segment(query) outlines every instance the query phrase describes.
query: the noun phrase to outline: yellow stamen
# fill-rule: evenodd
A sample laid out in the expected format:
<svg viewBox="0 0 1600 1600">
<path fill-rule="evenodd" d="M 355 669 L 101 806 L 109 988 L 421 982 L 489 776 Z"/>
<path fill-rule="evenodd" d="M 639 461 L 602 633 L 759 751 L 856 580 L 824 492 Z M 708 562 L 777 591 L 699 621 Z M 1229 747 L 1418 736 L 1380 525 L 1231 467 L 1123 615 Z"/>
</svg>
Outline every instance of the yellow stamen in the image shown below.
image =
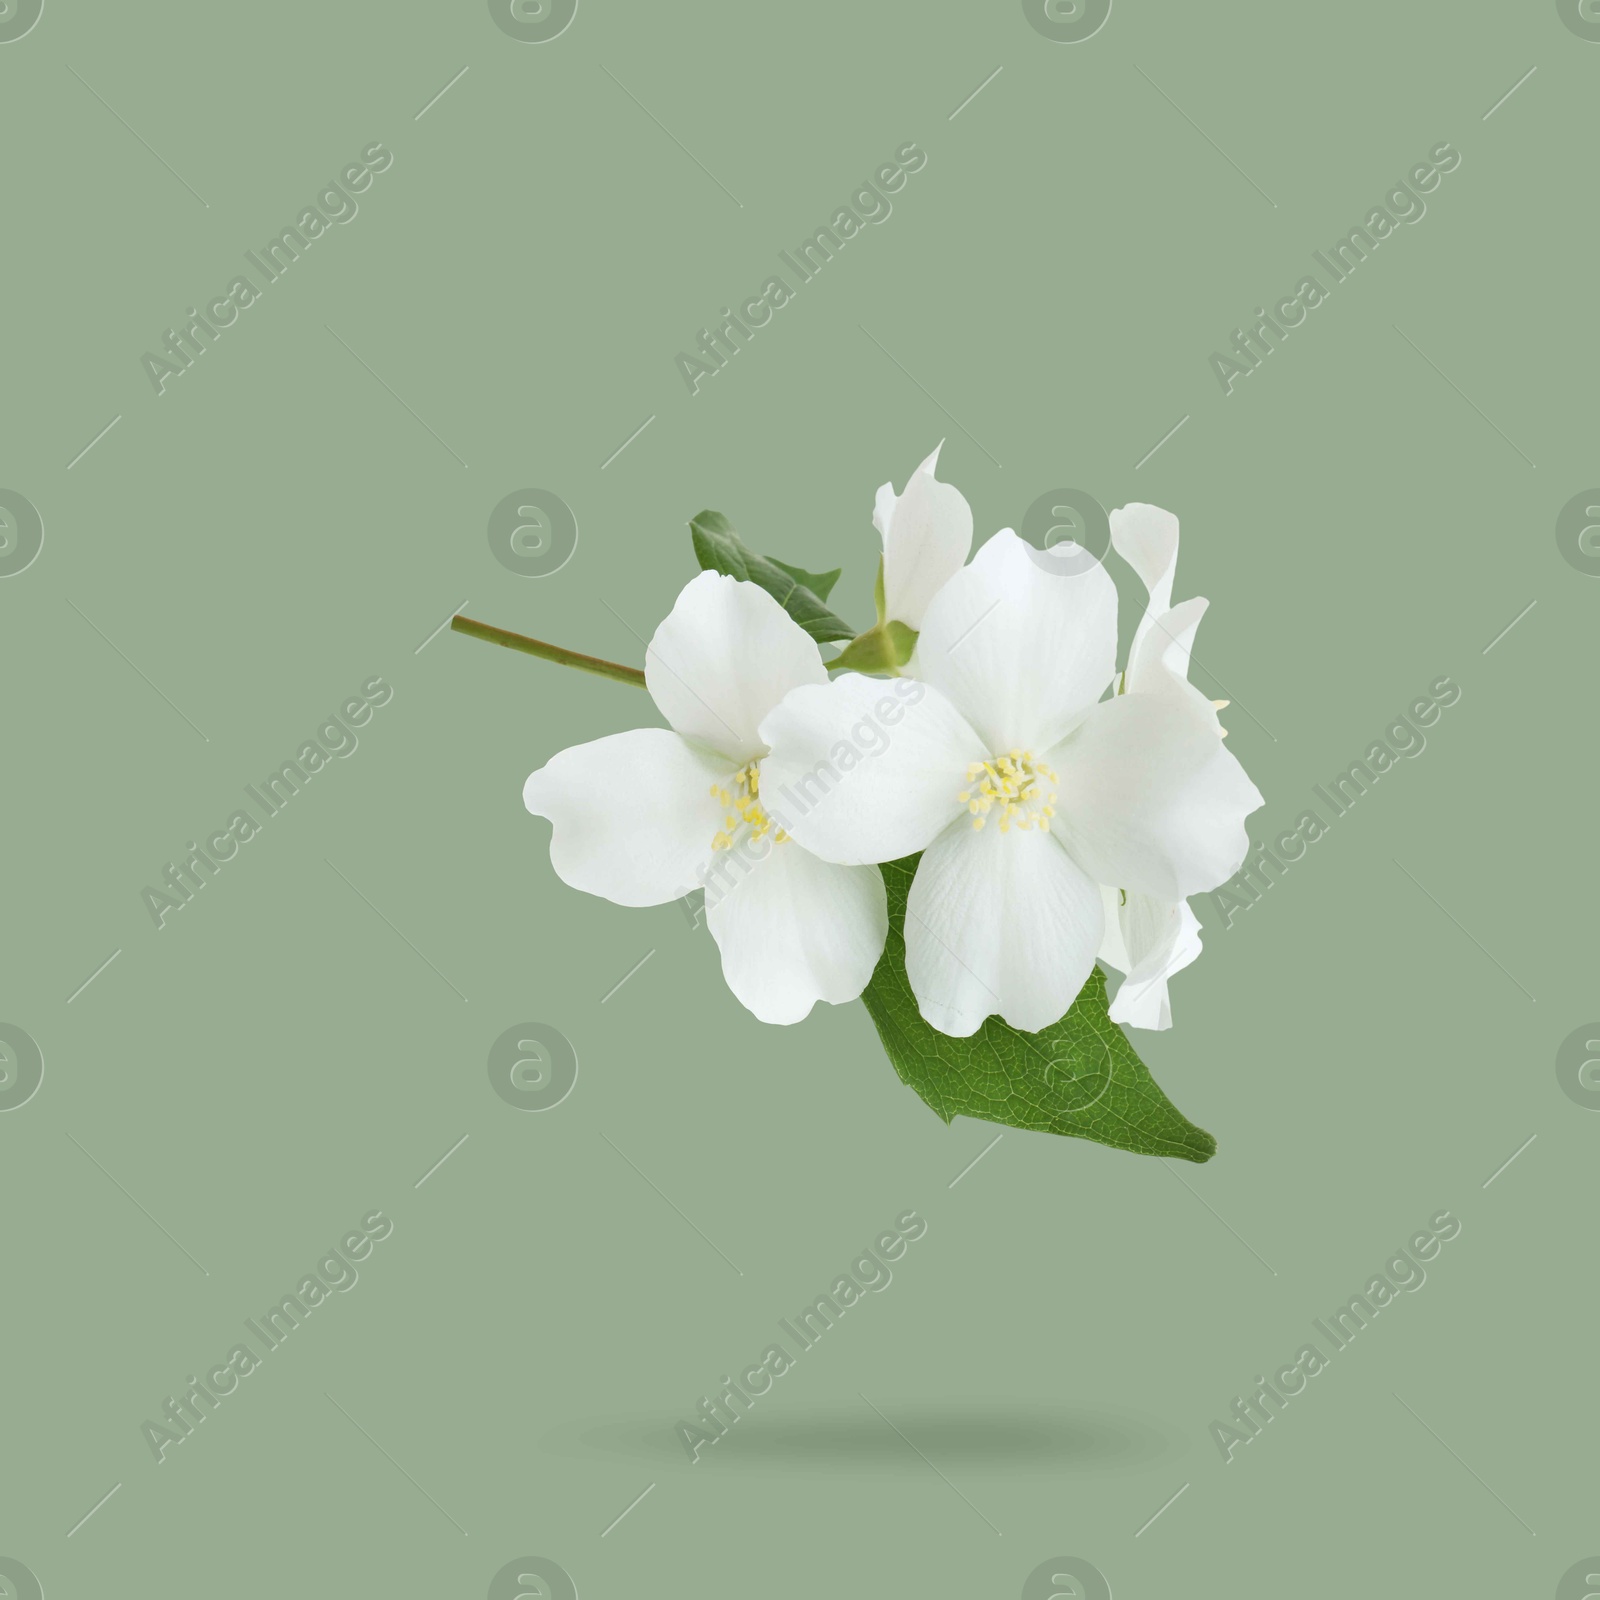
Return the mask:
<svg viewBox="0 0 1600 1600">
<path fill-rule="evenodd" d="M 712 850 L 730 850 L 739 844 L 757 841 L 770 836 L 774 843 L 786 842 L 789 836 L 783 829 L 778 828 L 759 801 L 759 766 L 752 762 L 734 774 L 731 786 L 713 785 L 710 792 L 723 808 L 722 827 L 713 837 Z"/>
<path fill-rule="evenodd" d="M 967 766 L 967 785 L 956 797 L 972 817 L 974 831 L 981 830 L 992 812 L 1002 833 L 1010 832 L 1013 825 L 1020 831 L 1048 831 L 1048 819 L 1055 814 L 1056 790 L 1052 786 L 1060 782 L 1056 773 L 1029 750 L 1018 749 Z"/>
</svg>

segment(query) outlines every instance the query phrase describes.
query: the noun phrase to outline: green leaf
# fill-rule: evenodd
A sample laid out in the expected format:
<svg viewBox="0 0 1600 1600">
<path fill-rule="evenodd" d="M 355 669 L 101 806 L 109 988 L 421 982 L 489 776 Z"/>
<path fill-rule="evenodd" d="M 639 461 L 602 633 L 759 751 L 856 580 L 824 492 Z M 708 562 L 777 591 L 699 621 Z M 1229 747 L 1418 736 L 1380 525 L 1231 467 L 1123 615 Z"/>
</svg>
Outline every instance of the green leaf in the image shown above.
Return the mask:
<svg viewBox="0 0 1600 1600">
<path fill-rule="evenodd" d="M 810 590 L 820 599 L 825 601 L 842 573 L 842 568 L 823 574 L 816 574 L 780 561 L 775 558 L 768 558 L 772 564 Z"/>
<path fill-rule="evenodd" d="M 723 514 L 707 510 L 691 520 L 690 527 L 695 553 L 703 570 L 712 570 L 759 585 L 775 598 L 804 630 L 819 643 L 853 638 L 856 630 L 828 609 L 824 601 L 840 573 L 811 574 L 750 551 Z"/>
<path fill-rule="evenodd" d="M 1088 1139 L 1131 1152 L 1205 1162 L 1215 1153 L 1215 1138 L 1187 1120 L 1158 1087 L 1119 1026 L 1108 1018 L 1105 975 L 1097 966 L 1065 1017 L 1038 1033 L 1022 1033 L 992 1015 L 970 1038 L 952 1038 L 937 1031 L 921 1017 L 905 969 L 904 923 L 908 893 L 920 857 L 912 856 L 880 867 L 887 889 L 890 927 L 884 953 L 862 997 L 896 1073 L 947 1123 L 959 1114 L 1010 1126 Z"/>
</svg>

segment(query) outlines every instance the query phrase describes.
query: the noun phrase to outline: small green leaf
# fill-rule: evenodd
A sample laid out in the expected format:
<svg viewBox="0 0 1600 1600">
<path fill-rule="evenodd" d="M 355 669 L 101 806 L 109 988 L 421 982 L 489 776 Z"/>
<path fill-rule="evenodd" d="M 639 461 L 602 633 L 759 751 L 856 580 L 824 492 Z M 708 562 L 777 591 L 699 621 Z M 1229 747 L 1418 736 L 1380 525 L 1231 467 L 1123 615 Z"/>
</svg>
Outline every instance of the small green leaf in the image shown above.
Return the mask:
<svg viewBox="0 0 1600 1600">
<path fill-rule="evenodd" d="M 896 1073 L 947 1123 L 959 1114 L 1010 1126 L 1088 1139 L 1132 1152 L 1204 1162 L 1215 1153 L 1215 1138 L 1183 1117 L 1156 1084 L 1119 1026 L 1108 1018 L 1105 974 L 1097 967 L 1066 1016 L 1039 1033 L 1021 1033 L 993 1015 L 968 1039 L 942 1035 L 921 1017 L 906 974 L 904 928 L 908 892 L 920 857 L 915 856 L 881 866 L 887 892 L 890 926 L 884 953 L 862 997 Z"/>
<path fill-rule="evenodd" d="M 758 585 L 770 593 L 815 641 L 821 642 L 853 639 L 855 630 L 826 607 L 825 599 L 840 573 L 811 574 L 750 551 L 724 515 L 708 509 L 691 520 L 690 527 L 695 552 L 702 569 L 715 571 Z"/>
</svg>

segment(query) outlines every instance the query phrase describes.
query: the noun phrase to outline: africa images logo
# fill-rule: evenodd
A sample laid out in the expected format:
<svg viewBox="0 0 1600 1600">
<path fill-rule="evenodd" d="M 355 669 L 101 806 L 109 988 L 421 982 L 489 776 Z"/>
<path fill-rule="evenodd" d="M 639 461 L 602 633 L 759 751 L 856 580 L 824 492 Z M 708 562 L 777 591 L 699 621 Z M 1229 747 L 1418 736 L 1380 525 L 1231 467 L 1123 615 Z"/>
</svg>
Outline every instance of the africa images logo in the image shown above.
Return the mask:
<svg viewBox="0 0 1600 1600">
<path fill-rule="evenodd" d="M 190 1373 L 180 1397 L 167 1396 L 160 1420 L 146 1420 L 139 1429 L 157 1464 L 163 1463 L 166 1450 L 185 1441 L 219 1408 L 223 1400 L 238 1391 L 241 1380 L 257 1372 L 268 1353 L 275 1351 L 319 1308 L 353 1288 L 359 1280 L 357 1264 L 371 1257 L 375 1244 L 391 1236 L 394 1224 L 383 1212 L 374 1210 L 364 1215 L 360 1228 L 349 1232 L 316 1263 L 315 1270 L 304 1275 L 295 1291 L 267 1309 L 258 1320 L 247 1318 L 243 1321 L 259 1348 L 245 1341 L 237 1344 L 201 1378 Z"/>
<path fill-rule="evenodd" d="M 243 275 L 235 278 L 223 294 L 209 301 L 203 313 L 193 306 L 186 308 L 187 321 L 180 330 L 167 329 L 162 353 L 146 352 L 140 362 L 157 396 L 163 395 L 167 381 L 185 374 L 262 295 L 307 252 L 313 243 L 334 232 L 334 224 L 349 224 L 360 211 L 355 195 L 363 193 L 393 164 L 393 155 L 379 142 L 364 147 L 360 161 L 350 163 L 317 195 L 315 203 L 304 208 L 295 223 L 264 244 L 259 252 L 249 249 L 243 254 L 262 282 Z"/>
<path fill-rule="evenodd" d="M 169 914 L 184 909 L 239 851 L 262 832 L 266 820 L 277 816 L 318 774 L 356 752 L 360 741 L 354 729 L 365 727 L 377 709 L 388 704 L 394 692 L 382 677 L 367 679 L 359 696 L 350 697 L 316 729 L 316 738 L 305 740 L 294 758 L 261 780 L 260 786 L 245 784 L 244 791 L 259 809 L 259 815 L 245 808 L 235 811 L 224 826 L 207 836 L 204 848 L 191 839 L 181 864 L 169 862 L 159 885 L 146 885 L 140 897 L 156 929 L 161 930 Z"/>
<path fill-rule="evenodd" d="M 1307 274 L 1292 293 L 1276 302 L 1273 316 L 1262 305 L 1255 308 L 1256 323 L 1249 329 L 1234 329 L 1231 353 L 1213 352 L 1208 362 L 1225 394 L 1231 394 L 1236 380 L 1252 375 L 1307 317 L 1326 302 L 1335 287 L 1345 281 L 1387 241 L 1402 232 L 1401 224 L 1415 225 L 1428 213 L 1423 195 L 1435 192 L 1443 178 L 1461 165 L 1461 156 L 1449 143 L 1441 142 L 1429 150 L 1430 160 L 1414 165 L 1408 176 L 1385 194 L 1383 204 L 1371 208 L 1364 222 L 1324 250 L 1311 253 L 1329 281 Z"/>
</svg>

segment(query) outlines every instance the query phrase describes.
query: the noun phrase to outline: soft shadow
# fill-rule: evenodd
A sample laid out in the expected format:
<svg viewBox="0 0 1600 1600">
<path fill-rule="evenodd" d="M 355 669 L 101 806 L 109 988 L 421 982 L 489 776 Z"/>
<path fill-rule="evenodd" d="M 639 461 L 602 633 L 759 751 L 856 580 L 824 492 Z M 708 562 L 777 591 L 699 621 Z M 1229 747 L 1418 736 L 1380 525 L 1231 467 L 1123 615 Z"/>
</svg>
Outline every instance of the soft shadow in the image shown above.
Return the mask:
<svg viewBox="0 0 1600 1600">
<path fill-rule="evenodd" d="M 1177 1449 L 1177 1441 L 1151 1420 L 1110 1408 L 1056 1407 L 1023 1402 L 943 1401 L 897 1401 L 891 1396 L 837 1406 L 762 1410 L 760 1404 L 717 1441 L 700 1449 L 697 1465 L 724 1469 L 859 1470 L 873 1474 L 928 1472 L 929 1463 L 966 1470 L 1074 1473 L 1139 1466 Z M 650 1460 L 659 1466 L 692 1464 L 673 1423 L 612 1420 L 576 1422 L 545 1442 L 566 1452 L 622 1454 Z"/>
</svg>

